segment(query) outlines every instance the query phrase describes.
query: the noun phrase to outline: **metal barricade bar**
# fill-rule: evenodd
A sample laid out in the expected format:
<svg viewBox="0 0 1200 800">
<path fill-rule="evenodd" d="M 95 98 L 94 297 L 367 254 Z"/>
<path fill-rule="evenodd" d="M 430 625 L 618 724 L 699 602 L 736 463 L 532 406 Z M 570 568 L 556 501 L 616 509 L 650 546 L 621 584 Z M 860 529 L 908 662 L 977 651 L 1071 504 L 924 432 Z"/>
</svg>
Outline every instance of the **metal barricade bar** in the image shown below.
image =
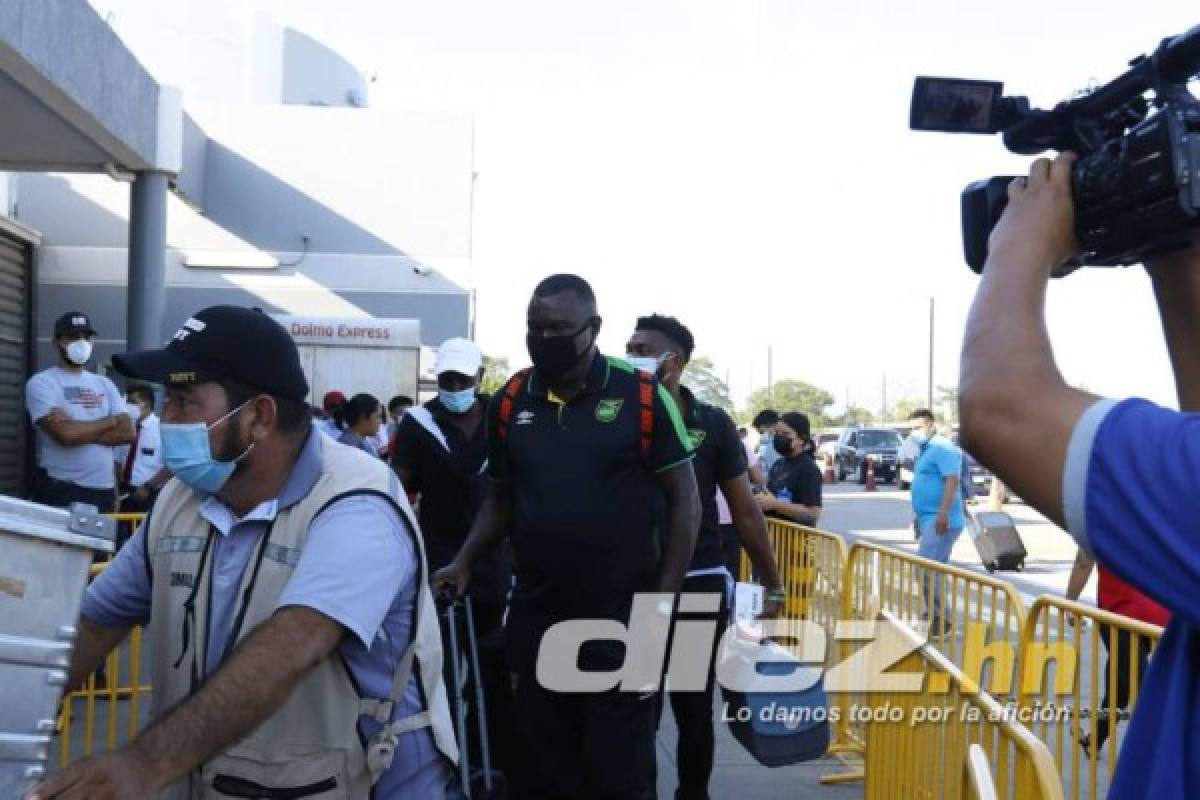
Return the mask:
<svg viewBox="0 0 1200 800">
<path fill-rule="evenodd" d="M 143 630 L 136 626 L 124 642 L 107 655 L 104 664 L 105 684 L 98 686 L 97 674 L 90 675 L 83 687 L 65 694 L 58 722 L 60 741 L 60 765 L 65 766 L 78 755 L 91 755 L 98 751 L 98 726 L 103 725 L 103 750 L 110 752 L 136 737 L 143 708 L 143 697 L 151 692 L 151 686 L 142 682 Z M 82 754 L 72 753 L 72 737 L 77 724 L 82 726 Z M 94 579 L 107 567 L 107 563 L 97 563 L 89 569 Z M 143 514 L 105 515 L 117 518 L 136 517 L 139 524 Z M 120 717 L 124 713 L 128 718 L 122 726 Z M 76 718 L 81 710 L 83 718 L 76 724 Z"/>
<path fill-rule="evenodd" d="M 1019 645 L 1019 698 L 1021 709 L 1055 708 L 1070 711 L 1061 715 L 1039 714 L 1029 727 L 1050 749 L 1062 778 L 1064 794 L 1072 800 L 1095 800 L 1104 795 L 1114 775 L 1118 758 L 1118 723 L 1133 714 L 1147 663 L 1162 634 L 1162 628 L 1093 607 L 1053 596 L 1041 596 L 1032 605 Z M 1097 747 L 1096 732 L 1102 724 L 1109 733 L 1102 749 L 1108 754 L 1103 771 L 1100 766 L 1102 748 Z M 1090 746 L 1086 752 L 1079 740 L 1085 735 L 1090 737 Z"/>
<path fill-rule="evenodd" d="M 849 549 L 843 581 L 842 620 L 873 620 L 884 609 L 907 624 L 927 630 L 931 642 L 953 663 L 964 668 L 969 657 L 982 670 L 991 645 L 1001 643 L 996 652 L 1008 652 L 1008 676 L 1002 675 L 1004 669 L 993 666 L 993 677 L 1011 679 L 1016 660 L 1015 653 L 1026 618 L 1024 606 L 1016 589 L 1002 580 L 870 543 L 857 542 Z M 840 713 L 831 753 L 863 754 L 867 748 L 865 727 L 848 712 L 853 706 L 868 701 L 863 692 L 856 690 L 835 693 Z M 822 777 L 824 783 L 846 782 L 863 778 L 861 768 Z M 840 663 L 847 663 L 861 646 L 849 640 L 839 644 Z M 940 589 L 939 595 L 930 597 L 930 588 Z"/>
<path fill-rule="evenodd" d="M 867 743 L 864 800 L 891 800 L 898 797 L 955 800 L 969 796 L 968 752 L 985 761 L 997 796 L 1025 800 L 1062 800 L 1062 791 L 1055 763 L 1046 746 L 973 680 L 954 665 L 941 650 L 894 613 L 883 609 L 878 616 L 886 638 L 899 642 L 909 654 L 894 664 L 886 652 L 878 651 L 883 658 L 873 660 L 871 674 L 895 679 L 907 673 L 916 677 L 917 691 L 887 687 L 882 682 L 866 693 L 868 714 L 861 709 L 856 712 L 863 719 Z"/>
</svg>

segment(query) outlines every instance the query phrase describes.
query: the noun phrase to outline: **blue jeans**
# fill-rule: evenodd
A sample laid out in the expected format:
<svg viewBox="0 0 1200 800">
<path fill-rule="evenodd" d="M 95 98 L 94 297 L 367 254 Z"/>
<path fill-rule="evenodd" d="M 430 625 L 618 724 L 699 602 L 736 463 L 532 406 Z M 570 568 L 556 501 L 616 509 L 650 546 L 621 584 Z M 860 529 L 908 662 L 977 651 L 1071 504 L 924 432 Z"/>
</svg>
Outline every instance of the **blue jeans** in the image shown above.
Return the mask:
<svg viewBox="0 0 1200 800">
<path fill-rule="evenodd" d="M 963 529 L 951 527 L 943 534 L 936 533 L 936 519 L 931 519 L 920 524 L 917 556 L 941 563 L 947 563 L 953 547 Z M 945 576 L 931 571 L 925 571 L 923 581 L 927 612 L 932 621 L 943 619 L 941 604 L 942 584 Z"/>
</svg>

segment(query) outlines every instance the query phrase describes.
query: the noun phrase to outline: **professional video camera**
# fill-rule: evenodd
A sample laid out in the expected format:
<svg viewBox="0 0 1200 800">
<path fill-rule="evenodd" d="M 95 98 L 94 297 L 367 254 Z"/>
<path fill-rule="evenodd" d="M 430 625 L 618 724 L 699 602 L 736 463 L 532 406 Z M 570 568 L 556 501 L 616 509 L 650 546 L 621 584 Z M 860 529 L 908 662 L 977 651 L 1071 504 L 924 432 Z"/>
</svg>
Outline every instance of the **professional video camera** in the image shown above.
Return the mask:
<svg viewBox="0 0 1200 800">
<path fill-rule="evenodd" d="M 1148 256 L 1178 248 L 1200 238 L 1200 102 L 1188 91 L 1188 83 L 1200 70 L 1200 25 L 1179 36 L 1164 40 L 1152 55 L 1134 58 L 1128 71 L 1109 83 L 1056 106 L 1053 110 L 1031 109 L 1027 97 L 1004 97 L 1001 82 L 919 77 L 915 80 L 909 126 L 915 130 L 985 134 L 1002 133 L 1005 146 L 1013 153 L 1033 155 L 1048 150 L 1070 150 L 1080 156 L 1073 166 L 1072 183 L 1080 255 L 1069 266 L 1122 266 L 1143 262 Z M 961 210 L 965 260 L 975 272 L 983 271 L 989 235 L 1007 204 L 1007 187 L 1012 175 L 971 183 L 962 193 Z"/>
</svg>

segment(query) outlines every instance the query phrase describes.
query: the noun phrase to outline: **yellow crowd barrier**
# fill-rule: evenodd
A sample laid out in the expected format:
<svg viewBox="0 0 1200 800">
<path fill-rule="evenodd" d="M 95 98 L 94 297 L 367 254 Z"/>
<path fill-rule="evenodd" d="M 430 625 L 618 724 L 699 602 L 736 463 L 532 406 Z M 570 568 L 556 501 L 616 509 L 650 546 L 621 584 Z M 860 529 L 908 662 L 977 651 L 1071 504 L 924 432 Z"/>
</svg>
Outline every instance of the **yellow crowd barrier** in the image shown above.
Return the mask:
<svg viewBox="0 0 1200 800">
<path fill-rule="evenodd" d="M 143 522 L 146 515 L 146 512 L 121 512 L 105 514 L 104 516 L 115 520 L 118 522 L 126 522 L 131 523 L 135 529 Z"/>
<path fill-rule="evenodd" d="M 849 551 L 843 583 L 843 620 L 874 620 L 882 609 L 913 628 L 928 632 L 930 642 L 954 664 L 967 668 L 968 674 L 978 674 L 978 666 L 965 663 L 983 653 L 991 642 L 1007 643 L 1008 661 L 992 668 L 1015 670 L 1015 652 L 1026 617 L 1019 593 L 1009 584 L 996 578 L 870 543 L 856 542 Z M 863 689 L 839 692 L 835 696 L 840 711 L 831 752 L 836 755 L 860 755 L 866 751 L 866 726 L 854 718 L 849 709 L 869 701 Z M 828 784 L 862 779 L 861 768 L 845 773 L 830 774 L 821 779 Z M 839 646 L 839 659 L 846 664 L 860 645 L 844 639 Z"/>
<path fill-rule="evenodd" d="M 1044 708 L 1069 709 L 1069 713 L 1039 714 L 1029 727 L 1050 749 L 1063 781 L 1064 794 L 1072 800 L 1096 800 L 1105 794 L 1118 762 L 1118 722 L 1131 717 L 1150 656 L 1163 631 L 1159 627 L 1065 599 L 1043 596 L 1036 600 L 1030 610 L 1019 647 L 1021 679 L 1019 700 L 1023 709 Z M 1102 747 L 1098 745 L 1097 729 L 1107 729 L 1108 736 Z M 1079 741 L 1086 736 L 1090 743 L 1086 751 Z M 1108 754 L 1102 769 L 1100 764 L 1102 751 Z"/>
<path fill-rule="evenodd" d="M 847 550 L 843 539 L 838 535 L 775 519 L 768 519 L 768 529 L 784 588 L 788 597 L 782 614 L 788 620 L 814 622 L 822 627 L 826 634 L 826 665 L 832 665 L 837 655 L 833 642 L 836 624 L 841 615 L 844 572 L 847 556 Z M 798 637 L 789 631 L 783 634 L 799 647 Z"/>
<path fill-rule="evenodd" d="M 135 737 L 141 723 L 144 697 L 151 692 L 151 687 L 143 682 L 141 663 L 143 647 L 142 628 L 135 628 L 125 643 L 109 654 L 105 661 L 104 678 L 102 684 L 94 673 L 81 689 L 70 692 L 65 697 L 59 722 L 60 744 L 60 763 L 64 766 L 78 755 L 91 755 L 96 752 L 113 751 Z M 82 753 L 72 754 L 72 741 L 76 724 L 82 728 Z M 100 750 L 97 744 L 102 735 L 104 749 Z"/>
<path fill-rule="evenodd" d="M 987 762 L 995 796 L 1025 800 L 1063 800 L 1055 762 L 1045 745 L 961 670 L 939 649 L 897 615 L 885 609 L 878 616 L 884 628 L 880 636 L 900 642 L 910 654 L 896 665 L 877 661 L 871 670 L 877 675 L 886 669 L 890 679 L 908 673 L 920 674 L 918 691 L 888 689 L 884 679 L 867 694 L 870 712 L 867 728 L 865 800 L 957 800 L 972 796 L 968 756 L 973 745 L 979 745 L 976 758 Z"/>
<path fill-rule="evenodd" d="M 82 756 L 99 752 L 97 744 L 102 732 L 105 751 L 112 751 L 133 738 L 138 731 L 143 709 L 143 697 L 151 692 L 151 687 L 143 682 L 142 669 L 143 645 L 143 630 L 139 627 L 132 629 L 127 641 L 106 656 L 102 681 L 97 674 L 90 675 L 82 688 L 66 693 L 58 723 L 60 738 L 60 762 L 64 767 L 76 754 L 72 754 L 72 742 L 77 726 L 82 729 Z M 144 513 L 105 514 L 116 521 L 133 523 L 135 530 L 145 517 Z M 105 569 L 106 563 L 97 563 L 89 570 L 93 579 Z"/>
<path fill-rule="evenodd" d="M 968 796 L 973 800 L 998 800 L 996 789 L 991 776 L 991 772 L 986 753 L 980 744 L 972 744 L 968 750 L 966 770 L 968 783 Z"/>
<path fill-rule="evenodd" d="M 963 665 L 970 646 L 978 646 L 977 636 L 982 630 L 985 642 L 1006 641 L 1017 647 L 1026 619 L 1026 612 L 1019 593 L 1012 585 L 1002 580 L 963 568 L 937 562 L 875 544 L 857 542 L 850 550 L 847 562 L 842 611 L 845 619 L 873 619 L 877 610 L 887 610 L 912 627 L 929 631 L 930 640 L 955 664 Z"/>
</svg>

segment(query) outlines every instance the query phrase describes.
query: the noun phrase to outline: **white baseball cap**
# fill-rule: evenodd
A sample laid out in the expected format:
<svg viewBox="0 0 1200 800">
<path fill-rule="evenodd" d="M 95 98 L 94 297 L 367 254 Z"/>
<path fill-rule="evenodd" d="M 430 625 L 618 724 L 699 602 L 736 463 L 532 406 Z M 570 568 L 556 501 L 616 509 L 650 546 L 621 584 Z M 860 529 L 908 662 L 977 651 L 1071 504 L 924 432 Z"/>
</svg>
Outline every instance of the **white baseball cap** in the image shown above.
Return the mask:
<svg viewBox="0 0 1200 800">
<path fill-rule="evenodd" d="M 473 377 L 477 374 L 482 364 L 482 353 L 476 344 L 464 338 L 452 338 L 442 343 L 437 353 L 433 371 L 435 375 L 440 375 L 445 372 L 454 372 Z"/>
</svg>

